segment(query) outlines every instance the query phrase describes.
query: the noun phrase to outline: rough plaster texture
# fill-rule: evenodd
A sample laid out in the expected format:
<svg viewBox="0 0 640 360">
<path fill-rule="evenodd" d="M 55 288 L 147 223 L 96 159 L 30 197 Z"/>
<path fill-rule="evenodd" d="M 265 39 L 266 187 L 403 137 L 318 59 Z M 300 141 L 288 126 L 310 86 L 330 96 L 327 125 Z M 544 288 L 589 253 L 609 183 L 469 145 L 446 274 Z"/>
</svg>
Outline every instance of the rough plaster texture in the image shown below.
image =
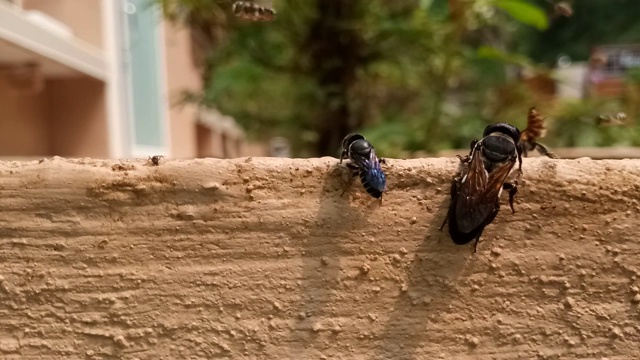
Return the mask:
<svg viewBox="0 0 640 360">
<path fill-rule="evenodd" d="M 67 160 L 56 158 L 35 162 L 0 162 L 0 354 L 6 358 L 131 359 L 235 358 L 266 359 L 640 359 L 640 248 L 638 215 L 640 211 L 640 160 L 615 161 L 524 159 L 524 183 L 517 197 L 515 215 L 509 212 L 504 194 L 502 213 L 487 228 L 474 256 L 471 246 L 456 246 L 439 227 L 445 215 L 450 181 L 457 168 L 457 158 L 387 160 L 389 190 L 382 203 L 367 196 L 357 182 L 343 197 L 339 196 L 349 174 L 332 158 L 311 159 L 163 160 L 158 168 L 142 161 Z"/>
</svg>

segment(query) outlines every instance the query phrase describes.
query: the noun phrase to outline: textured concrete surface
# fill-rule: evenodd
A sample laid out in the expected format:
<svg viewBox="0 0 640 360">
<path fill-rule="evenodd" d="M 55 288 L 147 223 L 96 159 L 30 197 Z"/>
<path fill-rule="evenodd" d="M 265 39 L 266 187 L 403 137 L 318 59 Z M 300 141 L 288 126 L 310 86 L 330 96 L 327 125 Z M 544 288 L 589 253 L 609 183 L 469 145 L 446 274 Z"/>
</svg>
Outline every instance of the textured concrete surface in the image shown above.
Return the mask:
<svg viewBox="0 0 640 360">
<path fill-rule="evenodd" d="M 488 226 L 474 256 L 471 245 L 457 246 L 439 229 L 448 205 L 449 182 L 457 167 L 457 158 L 387 160 L 389 190 L 382 203 L 367 196 L 357 181 L 343 197 L 339 196 L 349 175 L 333 158 L 311 159 L 165 160 L 156 168 L 143 161 L 68 160 L 56 158 L 37 162 L 0 162 L 0 354 L 6 358 L 161 359 L 203 358 L 300 359 L 640 359 L 640 248 L 638 215 L 640 211 L 640 160 L 615 161 L 524 159 L 524 183 L 516 199 L 516 214 L 511 214 L 504 196 L 502 209 L 495 222 Z"/>
</svg>

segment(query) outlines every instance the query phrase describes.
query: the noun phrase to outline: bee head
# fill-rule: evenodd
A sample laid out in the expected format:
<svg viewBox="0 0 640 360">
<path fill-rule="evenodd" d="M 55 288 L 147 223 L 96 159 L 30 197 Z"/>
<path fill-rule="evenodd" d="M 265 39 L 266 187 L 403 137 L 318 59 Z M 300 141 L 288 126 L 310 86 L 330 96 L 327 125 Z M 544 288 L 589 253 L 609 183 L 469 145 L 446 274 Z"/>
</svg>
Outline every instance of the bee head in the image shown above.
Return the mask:
<svg viewBox="0 0 640 360">
<path fill-rule="evenodd" d="M 485 128 L 483 134 L 483 138 L 493 133 L 500 133 L 505 135 L 509 137 L 513 140 L 516 145 L 519 143 L 521 135 L 520 131 L 514 126 L 510 124 L 506 123 L 497 123 L 489 125 Z"/>
<path fill-rule="evenodd" d="M 355 141 L 359 140 L 363 140 L 366 138 L 365 137 L 361 135 L 356 133 L 353 133 L 348 135 L 344 138 L 342 142 L 342 146 L 343 150 L 344 150 L 348 149 L 351 144 Z"/>
</svg>

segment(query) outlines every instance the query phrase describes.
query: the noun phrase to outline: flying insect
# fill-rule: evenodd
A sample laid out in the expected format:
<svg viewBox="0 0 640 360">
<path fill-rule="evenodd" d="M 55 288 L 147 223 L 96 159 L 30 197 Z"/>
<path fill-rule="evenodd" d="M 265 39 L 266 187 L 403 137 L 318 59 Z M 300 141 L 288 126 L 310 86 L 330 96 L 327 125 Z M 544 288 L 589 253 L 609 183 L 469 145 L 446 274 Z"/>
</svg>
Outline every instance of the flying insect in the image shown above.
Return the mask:
<svg viewBox="0 0 640 360">
<path fill-rule="evenodd" d="M 505 182 L 517 160 L 520 165 L 519 169 L 521 173 L 521 159 L 522 149 L 520 145 L 521 132 L 514 126 L 506 123 L 497 123 L 486 126 L 481 140 L 472 140 L 471 145 L 471 153 L 464 158 L 459 157 L 463 166 L 462 176 L 454 178 L 451 185 L 451 200 L 448 212 L 440 230 L 449 222 L 449 233 L 454 243 L 462 245 L 475 240 L 473 253 L 477 253 L 477 245 L 485 227 L 494 221 L 500 209 L 500 196 L 503 190 L 509 190 L 509 203 L 511 210 L 515 213 L 513 205 L 514 199 L 517 192 L 517 183 Z"/>
<path fill-rule="evenodd" d="M 615 114 L 602 114 L 596 117 L 596 125 L 605 127 L 612 126 L 625 126 L 629 125 L 629 119 L 627 115 L 623 112 L 619 112 Z"/>
<path fill-rule="evenodd" d="M 381 199 L 383 193 L 386 189 L 386 177 L 380 165 L 380 164 L 385 163 L 384 159 L 378 158 L 374 149 L 370 142 L 366 140 L 364 136 L 354 133 L 346 136 L 342 142 L 342 151 L 339 164 L 345 159 L 349 159 L 351 162 L 346 164 L 348 168 L 354 170 L 353 175 L 341 195 L 343 195 L 351 184 L 353 177 L 359 175 L 362 184 L 364 188 L 372 197 Z"/>
<path fill-rule="evenodd" d="M 232 6 L 232 11 L 234 15 L 244 20 L 257 21 L 270 21 L 274 20 L 276 13 L 274 9 L 267 7 L 259 5 L 251 1 L 235 1 Z"/>
</svg>

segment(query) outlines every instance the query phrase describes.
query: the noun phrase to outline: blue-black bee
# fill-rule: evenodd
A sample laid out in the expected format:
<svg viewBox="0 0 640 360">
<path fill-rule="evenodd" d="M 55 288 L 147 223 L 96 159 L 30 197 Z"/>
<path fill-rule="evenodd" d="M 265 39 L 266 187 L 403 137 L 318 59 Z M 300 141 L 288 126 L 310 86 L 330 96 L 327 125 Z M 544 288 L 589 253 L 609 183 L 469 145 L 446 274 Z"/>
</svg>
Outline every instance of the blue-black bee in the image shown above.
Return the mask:
<svg viewBox="0 0 640 360">
<path fill-rule="evenodd" d="M 347 167 L 355 171 L 347 186 L 341 195 L 342 196 L 349 186 L 353 178 L 358 174 L 365 190 L 374 198 L 381 198 L 383 193 L 386 189 L 386 177 L 380 165 L 385 162 L 384 159 L 378 158 L 372 145 L 361 134 L 349 134 L 342 140 L 342 151 L 340 159 L 340 165 L 344 159 L 349 159 L 352 163 L 347 163 Z"/>
<path fill-rule="evenodd" d="M 154 166 L 159 166 L 160 162 L 161 159 L 165 157 L 162 155 L 155 155 L 153 156 L 149 156 L 149 157 L 148 161 Z"/>
<path fill-rule="evenodd" d="M 479 239 L 485 227 L 493 221 L 499 212 L 500 206 L 499 198 L 503 189 L 509 190 L 509 202 L 512 212 L 515 212 L 513 205 L 514 198 L 517 192 L 517 184 L 505 182 L 517 160 L 520 173 L 522 162 L 521 158 L 522 150 L 520 143 L 521 132 L 514 126 L 504 123 L 490 124 L 485 128 L 482 139 L 472 141 L 470 155 L 460 159 L 468 168 L 463 172 L 463 176 L 454 178 L 451 189 L 451 201 L 447 216 L 440 228 L 442 230 L 447 222 L 449 223 L 449 232 L 454 243 L 462 245 L 475 239 L 474 250 L 475 254 Z"/>
</svg>

